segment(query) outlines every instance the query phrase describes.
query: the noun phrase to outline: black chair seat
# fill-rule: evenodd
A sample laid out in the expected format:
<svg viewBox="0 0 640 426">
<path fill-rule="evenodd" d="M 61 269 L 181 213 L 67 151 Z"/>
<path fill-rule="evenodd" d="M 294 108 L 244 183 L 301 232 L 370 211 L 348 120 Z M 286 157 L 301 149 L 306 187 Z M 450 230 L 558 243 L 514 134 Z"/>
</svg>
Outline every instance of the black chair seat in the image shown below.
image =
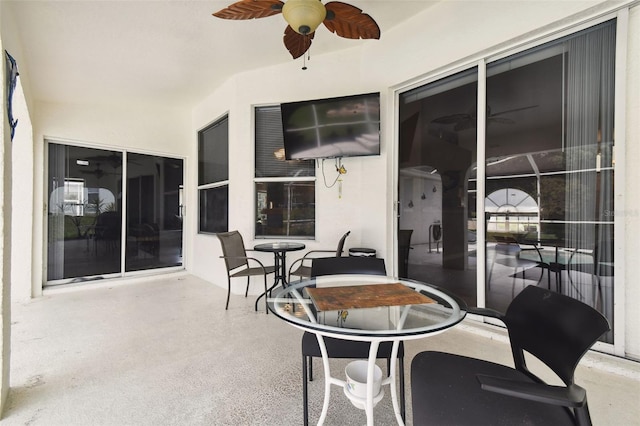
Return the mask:
<svg viewBox="0 0 640 426">
<path fill-rule="evenodd" d="M 328 352 L 331 358 L 368 358 L 370 345 L 369 342 L 354 341 L 331 338 L 332 337 L 324 337 L 324 341 Z M 318 342 L 314 333 L 305 332 L 302 341 L 302 352 L 308 356 L 315 357 L 320 357 L 322 356 Z M 390 358 L 392 349 L 392 342 L 381 342 L 378 349 L 378 358 Z M 398 357 L 404 356 L 404 345 L 401 341 L 398 350 Z"/>
<path fill-rule="evenodd" d="M 489 425 L 493 426 L 534 425 L 575 425 L 573 417 L 566 408 L 517 398 L 483 390 L 478 382 L 477 375 L 482 374 L 508 379 L 534 383 L 531 379 L 523 373 L 510 367 L 468 357 L 438 352 L 421 352 L 412 360 L 411 377 L 412 394 L 421 396 L 413 399 L 413 413 L 415 425 L 423 424 L 418 419 L 423 419 L 434 425 L 476 426 Z M 500 407 L 489 411 L 487 407 Z M 456 392 L 457 389 L 465 389 L 465 392 Z"/>
</svg>

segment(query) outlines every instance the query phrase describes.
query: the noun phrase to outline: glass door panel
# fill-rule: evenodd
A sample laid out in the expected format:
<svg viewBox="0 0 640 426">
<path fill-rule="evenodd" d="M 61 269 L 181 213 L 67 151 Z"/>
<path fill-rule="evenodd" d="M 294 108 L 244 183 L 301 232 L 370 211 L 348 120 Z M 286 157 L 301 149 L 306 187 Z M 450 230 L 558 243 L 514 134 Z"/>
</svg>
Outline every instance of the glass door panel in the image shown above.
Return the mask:
<svg viewBox="0 0 640 426">
<path fill-rule="evenodd" d="M 615 22 L 610 21 L 571 36 L 487 65 L 487 89 L 486 178 L 485 218 L 487 222 L 487 259 L 486 306 L 503 311 L 525 285 L 537 285 L 572 296 L 599 309 L 613 323 L 613 155 L 613 133 Z M 612 332 L 603 338 L 611 343 Z"/>
<path fill-rule="evenodd" d="M 118 152 L 49 143 L 48 205 L 47 209 L 48 227 L 47 254 L 47 280 L 53 285 L 58 280 L 116 274 L 121 272 L 121 238 L 122 207 L 120 197 L 122 185 L 122 154 Z"/>
<path fill-rule="evenodd" d="M 125 263 L 127 272 L 182 265 L 182 208 L 183 160 L 142 154 L 128 153 L 127 158 L 127 203 L 126 216 L 127 226 Z"/>
<path fill-rule="evenodd" d="M 442 286 L 458 294 L 471 306 L 476 306 L 476 219 L 475 196 L 476 187 L 474 171 L 477 158 L 477 107 L 477 70 L 474 68 L 409 91 L 400 95 L 399 176 L 398 262 L 400 275 Z"/>
</svg>

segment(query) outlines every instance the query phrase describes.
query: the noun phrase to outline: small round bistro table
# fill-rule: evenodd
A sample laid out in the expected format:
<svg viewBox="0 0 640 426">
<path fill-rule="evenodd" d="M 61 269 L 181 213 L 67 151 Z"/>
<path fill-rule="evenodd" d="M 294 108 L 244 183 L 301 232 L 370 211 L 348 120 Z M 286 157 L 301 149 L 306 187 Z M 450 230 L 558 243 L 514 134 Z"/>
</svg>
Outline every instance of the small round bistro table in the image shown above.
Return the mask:
<svg viewBox="0 0 640 426">
<path fill-rule="evenodd" d="M 286 252 L 305 250 L 305 245 L 301 243 L 291 242 L 273 242 L 271 243 L 262 243 L 254 246 L 255 251 L 275 253 L 274 254 L 275 278 L 274 283 L 266 292 L 269 293 L 280 283 L 285 288 L 288 284 L 286 278 Z M 263 293 L 256 299 L 256 307 L 260 298 L 267 295 Z"/>
<path fill-rule="evenodd" d="M 463 320 L 466 315 L 466 304 L 457 297 L 435 286 L 410 280 L 376 275 L 329 275 L 299 282 L 282 289 L 268 299 L 268 307 L 277 317 L 298 328 L 314 333 L 317 337 L 322 356 L 325 375 L 325 391 L 323 407 L 318 424 L 323 424 L 328 410 L 331 385 L 338 385 L 355 406 L 366 411 L 367 425 L 373 425 L 373 407 L 384 396 L 384 387 L 377 395 L 373 395 L 373 382 L 377 352 L 380 342 L 393 341 L 389 376 L 382 379 L 382 385 L 390 385 L 393 407 L 398 424 L 403 424 L 398 401 L 396 386 L 396 364 L 399 341 L 421 338 L 442 332 Z M 330 375 L 328 354 L 323 337 L 370 342 L 370 348 L 367 368 L 366 399 L 351 394 L 345 380 Z"/>
</svg>

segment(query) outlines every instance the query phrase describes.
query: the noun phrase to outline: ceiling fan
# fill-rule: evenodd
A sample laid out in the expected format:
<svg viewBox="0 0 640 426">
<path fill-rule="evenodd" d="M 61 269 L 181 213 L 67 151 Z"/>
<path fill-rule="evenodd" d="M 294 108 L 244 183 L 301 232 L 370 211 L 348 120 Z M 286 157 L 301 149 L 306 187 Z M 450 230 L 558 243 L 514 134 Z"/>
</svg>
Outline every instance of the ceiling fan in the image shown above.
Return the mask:
<svg viewBox="0 0 640 426">
<path fill-rule="evenodd" d="M 380 30 L 376 22 L 367 14 L 363 13 L 361 9 L 345 3 L 333 1 L 324 4 L 319 0 L 287 0 L 286 3 L 279 0 L 241 0 L 213 14 L 219 18 L 234 20 L 246 20 L 266 17 L 282 13 L 288 25 L 285 30 L 283 39 L 285 46 L 294 59 L 303 55 L 310 47 L 318 26 L 323 23 L 328 30 L 343 38 L 356 39 L 380 39 Z"/>
<path fill-rule="evenodd" d="M 432 123 L 445 124 L 454 124 L 453 131 L 460 131 L 475 128 L 477 124 L 477 116 L 475 113 L 469 114 L 453 114 L 437 118 L 431 121 Z M 503 117 L 499 117 L 502 115 L 538 107 L 538 105 L 531 105 L 507 110 L 491 114 L 491 107 L 487 105 L 487 124 L 506 124 L 508 125 L 515 124 L 515 121 L 509 118 Z"/>
<path fill-rule="evenodd" d="M 100 163 L 96 163 L 96 168 L 91 170 L 81 170 L 81 173 L 86 174 L 95 175 L 95 176 L 98 180 L 102 178 L 104 175 L 108 173 L 109 172 L 106 172 L 101 168 Z"/>
</svg>

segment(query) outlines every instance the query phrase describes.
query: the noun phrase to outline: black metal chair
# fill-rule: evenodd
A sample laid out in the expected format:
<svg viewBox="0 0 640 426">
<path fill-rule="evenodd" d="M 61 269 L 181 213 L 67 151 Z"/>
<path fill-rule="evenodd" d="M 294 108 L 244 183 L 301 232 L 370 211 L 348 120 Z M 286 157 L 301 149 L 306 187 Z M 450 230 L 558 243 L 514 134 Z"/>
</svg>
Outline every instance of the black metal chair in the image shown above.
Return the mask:
<svg viewBox="0 0 640 426">
<path fill-rule="evenodd" d="M 314 258 L 325 257 L 329 254 L 333 254 L 337 257 L 341 257 L 344 250 L 345 239 L 349 236 L 350 232 L 349 230 L 340 238 L 336 250 L 318 249 L 309 251 L 300 258 L 294 261 L 290 266 L 288 276 L 288 282 L 292 282 L 290 280 L 291 275 L 299 276 L 301 278 L 311 278 L 311 264 Z"/>
<path fill-rule="evenodd" d="M 238 231 L 231 231 L 229 232 L 216 234 L 221 244 L 223 255 L 222 257 L 225 261 L 227 271 L 228 283 L 228 289 L 225 309 L 228 309 L 231 289 L 231 278 L 242 277 L 247 277 L 247 284 L 245 294 L 247 298 L 251 276 L 257 276 L 261 275 L 264 277 L 265 299 L 265 307 L 268 315 L 267 298 L 266 299 L 267 288 L 267 275 L 275 272 L 275 266 L 265 266 L 262 262 L 255 258 L 247 256 L 242 237 Z M 249 267 L 249 261 L 257 262 L 258 266 Z M 257 310 L 257 299 L 255 309 Z"/>
<path fill-rule="evenodd" d="M 384 259 L 369 257 L 330 257 L 328 258 L 315 258 L 312 263 L 311 272 L 312 277 L 328 275 L 345 274 L 359 274 L 386 275 Z M 305 332 L 302 339 L 303 400 L 304 420 L 304 425 L 308 426 L 308 381 L 313 381 L 312 361 L 314 357 L 322 357 L 316 334 Z M 352 341 L 327 337 L 323 337 L 329 358 L 340 358 L 344 359 L 357 358 L 368 358 L 370 345 L 368 342 Z M 401 417 L 405 418 L 404 342 L 400 342 L 397 355 L 398 360 L 400 383 L 400 401 Z M 390 362 L 392 350 L 392 342 L 381 342 L 378 349 L 377 358 L 387 358 L 387 374 L 389 374 Z"/>
<path fill-rule="evenodd" d="M 472 308 L 469 312 L 499 319 L 507 326 L 515 368 L 478 359 L 447 353 L 426 351 L 416 355 L 411 364 L 411 379 L 413 418 L 414 424 L 457 425 L 584 425 L 591 425 L 587 402 L 586 390 L 574 383 L 574 372 L 581 358 L 600 336 L 610 329 L 607 319 L 593 308 L 575 299 L 535 286 L 528 286 L 511 302 L 505 314 L 489 309 Z M 550 386 L 530 371 L 525 361 L 525 352 L 543 362 L 566 386 Z"/>
</svg>

